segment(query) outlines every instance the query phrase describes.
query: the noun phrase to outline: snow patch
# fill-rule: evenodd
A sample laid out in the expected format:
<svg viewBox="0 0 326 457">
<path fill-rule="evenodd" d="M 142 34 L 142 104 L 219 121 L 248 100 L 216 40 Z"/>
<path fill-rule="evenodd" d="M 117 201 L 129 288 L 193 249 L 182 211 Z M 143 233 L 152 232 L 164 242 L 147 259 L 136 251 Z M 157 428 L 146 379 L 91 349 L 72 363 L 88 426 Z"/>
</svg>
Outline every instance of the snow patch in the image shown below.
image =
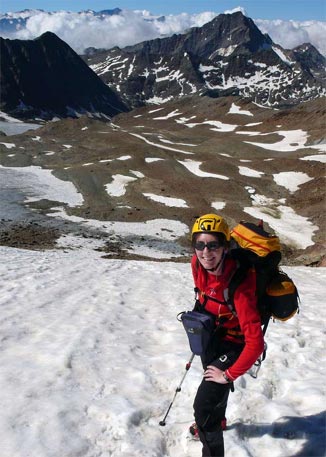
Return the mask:
<svg viewBox="0 0 326 457">
<path fill-rule="evenodd" d="M 181 207 L 185 208 L 188 207 L 187 203 L 182 199 L 175 198 L 158 195 L 150 193 L 144 193 L 143 195 L 148 198 L 156 202 L 158 202 L 171 207 Z"/>
<path fill-rule="evenodd" d="M 250 111 L 246 110 L 241 110 L 243 109 L 234 103 L 233 102 L 229 110 L 228 114 L 240 114 L 249 116 L 253 116 L 253 115 Z"/>
<path fill-rule="evenodd" d="M 132 177 L 119 174 L 112 176 L 112 182 L 105 185 L 105 188 L 107 192 L 110 196 L 119 197 L 125 195 L 125 194 L 127 190 L 127 185 L 131 182 L 132 182 L 138 179 Z"/>
<path fill-rule="evenodd" d="M 221 175 L 213 173 L 205 172 L 199 169 L 202 163 L 203 162 L 200 162 L 194 161 L 190 159 L 186 159 L 185 161 L 177 161 L 185 167 L 192 173 L 200 177 L 215 178 L 225 180 L 229 180 L 230 178 L 223 175 Z"/>
<path fill-rule="evenodd" d="M 306 173 L 300 172 L 281 172 L 273 175 L 274 181 L 279 185 L 283 186 L 289 190 L 290 192 L 294 192 L 298 190 L 299 189 L 301 184 L 303 184 L 312 180 L 313 178 L 309 177 Z"/>
</svg>

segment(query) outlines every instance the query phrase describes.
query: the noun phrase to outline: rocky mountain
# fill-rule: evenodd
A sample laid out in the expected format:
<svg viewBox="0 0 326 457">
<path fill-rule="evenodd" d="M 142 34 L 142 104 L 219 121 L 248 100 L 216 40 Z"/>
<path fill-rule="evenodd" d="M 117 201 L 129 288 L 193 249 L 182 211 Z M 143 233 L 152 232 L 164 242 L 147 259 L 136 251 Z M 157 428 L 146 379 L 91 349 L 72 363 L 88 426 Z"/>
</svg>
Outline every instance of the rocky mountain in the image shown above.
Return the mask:
<svg viewBox="0 0 326 457">
<path fill-rule="evenodd" d="M 325 95 L 325 68 L 326 60 L 312 45 L 303 45 L 291 51 L 283 49 L 272 41 L 270 37 L 261 33 L 253 21 L 239 12 L 231 14 L 221 14 L 205 25 L 191 29 L 186 33 L 144 42 L 121 49 L 116 47 L 108 51 L 93 52 L 84 56 L 85 60 L 107 85 L 114 86 L 126 103 L 133 107 L 148 103 L 165 102 L 174 98 L 194 94 L 207 94 L 214 97 L 229 95 L 238 95 L 269 107 L 287 107 Z"/>
<path fill-rule="evenodd" d="M 54 117 L 76 116 L 87 113 L 97 116 L 103 115 L 111 117 L 128 109 L 118 95 L 103 82 L 67 44 L 50 31 L 34 40 L 12 40 L 0 38 L 0 51 L 1 57 L 0 76 L 1 92 L 0 109 L 18 118 L 37 118 L 50 119 Z"/>
<path fill-rule="evenodd" d="M 295 58 L 301 65 L 305 69 L 313 74 L 317 78 L 323 79 L 325 76 L 325 59 L 311 43 L 305 43 L 293 49 L 293 53 Z"/>
</svg>

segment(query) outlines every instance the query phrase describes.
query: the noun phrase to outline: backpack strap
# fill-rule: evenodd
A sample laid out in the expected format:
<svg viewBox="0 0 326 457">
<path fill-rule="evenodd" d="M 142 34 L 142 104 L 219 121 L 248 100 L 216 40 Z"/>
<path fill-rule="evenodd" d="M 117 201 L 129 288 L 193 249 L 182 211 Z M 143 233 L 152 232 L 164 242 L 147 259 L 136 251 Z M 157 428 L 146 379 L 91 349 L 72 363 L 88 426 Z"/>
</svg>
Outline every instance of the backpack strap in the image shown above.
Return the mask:
<svg viewBox="0 0 326 457">
<path fill-rule="evenodd" d="M 205 310 L 205 306 L 208 298 L 206 295 L 202 295 L 204 296 L 204 300 L 202 304 L 199 299 L 200 289 L 197 287 L 194 288 L 195 296 L 195 304 L 193 310 L 193 311 L 197 311 L 202 312 Z"/>
<path fill-rule="evenodd" d="M 228 287 L 223 291 L 225 302 L 234 316 L 237 317 L 237 315 L 233 300 L 235 292 L 238 287 L 245 279 L 247 275 L 250 265 L 246 263 L 241 265 L 237 260 L 237 269 L 233 273 L 229 281 Z"/>
</svg>

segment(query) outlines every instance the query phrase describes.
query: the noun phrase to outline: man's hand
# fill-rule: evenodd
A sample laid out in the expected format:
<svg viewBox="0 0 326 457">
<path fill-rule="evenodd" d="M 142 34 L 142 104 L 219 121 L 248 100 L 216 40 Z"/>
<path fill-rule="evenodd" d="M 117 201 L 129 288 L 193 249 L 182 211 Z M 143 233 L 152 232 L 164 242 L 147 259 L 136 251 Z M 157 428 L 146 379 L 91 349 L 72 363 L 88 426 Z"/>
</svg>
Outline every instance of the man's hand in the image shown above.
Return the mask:
<svg viewBox="0 0 326 457">
<path fill-rule="evenodd" d="M 206 381 L 210 381 L 222 384 L 227 384 L 227 382 L 225 378 L 223 376 L 223 371 L 214 366 L 209 365 L 204 373 L 204 378 Z"/>
</svg>

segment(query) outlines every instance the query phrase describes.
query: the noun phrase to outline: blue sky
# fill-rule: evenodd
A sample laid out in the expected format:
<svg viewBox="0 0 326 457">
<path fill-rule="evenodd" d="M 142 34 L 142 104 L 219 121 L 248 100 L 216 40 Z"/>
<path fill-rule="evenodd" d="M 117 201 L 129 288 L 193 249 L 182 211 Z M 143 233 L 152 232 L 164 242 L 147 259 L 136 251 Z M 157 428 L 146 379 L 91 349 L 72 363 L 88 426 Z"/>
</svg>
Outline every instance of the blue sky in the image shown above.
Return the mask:
<svg viewBox="0 0 326 457">
<path fill-rule="evenodd" d="M 42 9 L 46 11 L 54 11 L 63 10 L 78 11 L 87 9 L 91 9 L 97 11 L 104 9 L 112 9 L 116 7 L 131 9 L 145 9 L 155 14 L 178 14 L 184 12 L 190 14 L 205 11 L 209 11 L 220 12 L 240 6 L 245 9 L 249 17 L 264 19 L 277 19 L 302 21 L 309 20 L 315 20 L 326 21 L 326 0 L 218 0 L 165 0 L 161 2 L 150 0 L 118 0 L 114 1 L 108 0 L 0 0 L 0 11 L 4 13 L 10 11 L 19 11 L 25 9 Z"/>
</svg>

